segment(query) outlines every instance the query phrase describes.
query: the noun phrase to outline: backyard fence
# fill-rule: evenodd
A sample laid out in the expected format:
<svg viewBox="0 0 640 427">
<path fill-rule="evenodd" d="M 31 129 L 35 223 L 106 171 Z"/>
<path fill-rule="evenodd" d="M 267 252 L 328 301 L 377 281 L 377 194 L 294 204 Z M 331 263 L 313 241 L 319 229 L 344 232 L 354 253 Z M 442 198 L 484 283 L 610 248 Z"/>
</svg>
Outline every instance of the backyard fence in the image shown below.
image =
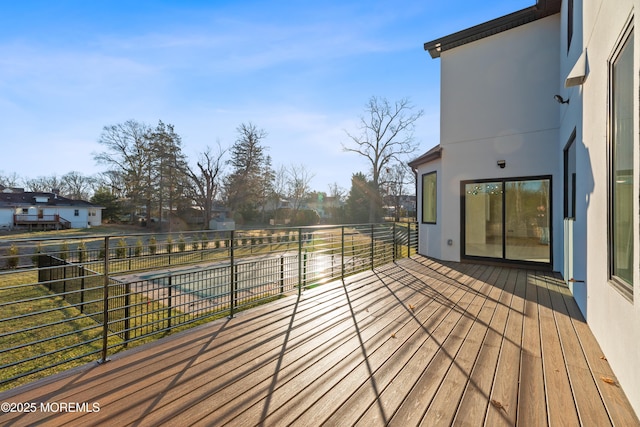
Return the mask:
<svg viewBox="0 0 640 427">
<path fill-rule="evenodd" d="M 130 346 L 159 338 L 169 333 L 224 316 L 232 317 L 238 311 L 388 263 L 417 253 L 417 227 L 415 223 L 375 224 L 253 230 L 214 231 L 150 235 L 87 236 L 79 238 L 0 241 L 0 264 L 5 267 L 0 273 L 0 389 L 5 389 L 60 370 L 94 360 L 106 362 L 110 355 Z"/>
</svg>

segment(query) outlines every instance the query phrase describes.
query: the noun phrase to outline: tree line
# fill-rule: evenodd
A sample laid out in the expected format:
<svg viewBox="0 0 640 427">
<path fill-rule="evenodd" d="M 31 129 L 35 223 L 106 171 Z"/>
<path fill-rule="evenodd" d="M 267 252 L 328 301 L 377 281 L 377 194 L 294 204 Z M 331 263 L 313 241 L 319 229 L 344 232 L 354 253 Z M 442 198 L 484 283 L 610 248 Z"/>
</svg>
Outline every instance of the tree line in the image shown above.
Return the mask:
<svg viewBox="0 0 640 427">
<path fill-rule="evenodd" d="M 413 112 L 414 106 L 406 98 L 392 103 L 383 98 L 372 97 L 367 104 L 357 133 L 346 132 L 350 143 L 342 145 L 344 151 L 356 153 L 368 161 L 370 171 L 353 173 L 350 192 L 332 183 L 328 192 L 311 191 L 313 173 L 303 164 L 274 167 L 265 142 L 268 133 L 252 123 L 242 123 L 236 128 L 237 138 L 229 148 L 223 148 L 219 143 L 214 147 L 207 146 L 192 163 L 184 153 L 182 140 L 173 125 L 160 121 L 154 126 L 133 120 L 104 127 L 98 139 L 102 151 L 94 154 L 94 160 L 106 170 L 94 176 L 84 176 L 76 171 L 60 176 L 21 179 L 17 174 L 5 175 L 0 172 L 0 184 L 9 187 L 23 186 L 27 191 L 46 192 L 57 189 L 66 197 L 90 201 L 104 207 L 103 219 L 121 220 L 125 217 L 130 221 L 146 224 L 152 221 L 169 219 L 173 215 L 184 216 L 198 214 L 205 229 L 220 211 L 226 211 L 238 224 L 264 224 L 270 220 L 295 225 L 306 225 L 317 222 L 319 218 L 303 208 L 311 201 L 332 201 L 326 205 L 332 222 L 378 222 L 383 216 L 383 206 L 399 202 L 399 197 L 409 192 L 415 176 L 406 167 L 407 157 L 418 149 L 413 137 L 414 123 L 423 115 L 422 111 Z"/>
</svg>

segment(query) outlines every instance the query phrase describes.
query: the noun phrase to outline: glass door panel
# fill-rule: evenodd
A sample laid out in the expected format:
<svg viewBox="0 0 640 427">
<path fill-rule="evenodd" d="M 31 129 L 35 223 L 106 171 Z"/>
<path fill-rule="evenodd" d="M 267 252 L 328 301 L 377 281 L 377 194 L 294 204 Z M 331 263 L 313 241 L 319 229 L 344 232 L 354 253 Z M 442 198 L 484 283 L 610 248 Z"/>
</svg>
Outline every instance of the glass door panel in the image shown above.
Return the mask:
<svg viewBox="0 0 640 427">
<path fill-rule="evenodd" d="M 551 264 L 551 232 L 550 228 L 551 200 L 551 177 L 517 180 L 507 179 L 490 182 L 463 182 L 463 231 L 464 241 L 463 256 L 488 258 L 513 261 L 520 261 Z"/>
<path fill-rule="evenodd" d="M 475 183 L 465 184 L 465 255 L 496 258 L 503 258 L 503 203 L 502 194 L 504 185 L 500 182 L 489 182 L 485 183 Z"/>
<path fill-rule="evenodd" d="M 505 259 L 550 263 L 550 236 L 549 211 L 550 203 L 549 192 L 550 182 L 547 178 L 539 180 L 511 181 L 505 183 Z"/>
</svg>

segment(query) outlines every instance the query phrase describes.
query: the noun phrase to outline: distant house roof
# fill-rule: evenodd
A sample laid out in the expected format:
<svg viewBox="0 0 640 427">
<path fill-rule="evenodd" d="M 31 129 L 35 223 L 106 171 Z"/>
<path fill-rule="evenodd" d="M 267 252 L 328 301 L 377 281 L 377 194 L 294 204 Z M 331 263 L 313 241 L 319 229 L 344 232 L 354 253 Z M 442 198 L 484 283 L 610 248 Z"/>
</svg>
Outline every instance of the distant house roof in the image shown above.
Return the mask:
<svg viewBox="0 0 640 427">
<path fill-rule="evenodd" d="M 0 192 L 0 207 L 31 206 L 45 206 L 88 207 L 98 207 L 86 201 L 70 199 L 59 195 L 55 193 L 43 192 Z"/>
<path fill-rule="evenodd" d="M 442 52 L 494 35 L 534 21 L 560 12 L 561 0 L 537 0 L 536 5 L 521 10 L 507 15 L 475 26 L 435 40 L 424 43 L 424 49 L 429 52 L 432 58 L 438 58 Z"/>
<path fill-rule="evenodd" d="M 442 149 L 441 145 L 437 145 L 432 148 L 422 155 L 408 163 L 409 166 L 415 169 L 419 165 L 427 163 L 437 159 L 441 158 Z"/>
</svg>

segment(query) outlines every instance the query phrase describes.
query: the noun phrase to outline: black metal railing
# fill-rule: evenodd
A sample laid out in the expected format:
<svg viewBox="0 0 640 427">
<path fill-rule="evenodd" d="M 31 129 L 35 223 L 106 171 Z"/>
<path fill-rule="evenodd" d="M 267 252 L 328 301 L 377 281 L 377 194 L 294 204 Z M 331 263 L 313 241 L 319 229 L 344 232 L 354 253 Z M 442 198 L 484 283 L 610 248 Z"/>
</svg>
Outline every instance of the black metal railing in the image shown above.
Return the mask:
<svg viewBox="0 0 640 427">
<path fill-rule="evenodd" d="M 417 247 L 417 223 L 385 223 L 376 224 L 197 232 L 56 238 L 0 240 L 0 389 L 6 389 L 65 368 L 95 360 L 106 362 L 110 355 L 134 345 L 156 339 L 172 332 L 225 316 L 233 316 L 238 311 L 394 261 L 415 254 Z"/>
</svg>

